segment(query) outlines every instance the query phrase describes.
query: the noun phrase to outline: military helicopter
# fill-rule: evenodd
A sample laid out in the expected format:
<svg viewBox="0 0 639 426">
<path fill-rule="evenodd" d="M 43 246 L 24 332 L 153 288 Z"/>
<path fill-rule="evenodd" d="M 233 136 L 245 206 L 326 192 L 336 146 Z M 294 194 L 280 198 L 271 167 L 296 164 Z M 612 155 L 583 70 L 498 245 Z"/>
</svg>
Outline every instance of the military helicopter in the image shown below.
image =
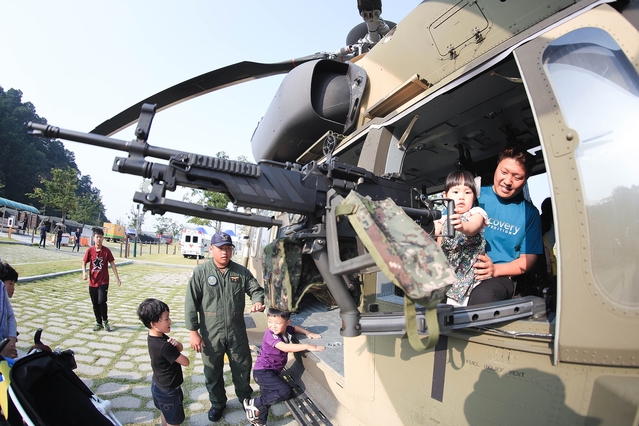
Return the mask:
<svg viewBox="0 0 639 426">
<path fill-rule="evenodd" d="M 349 425 L 404 424 L 523 424 L 639 424 L 639 342 L 634 338 L 639 328 L 639 222 L 634 214 L 639 206 L 639 175 L 633 160 L 632 127 L 639 111 L 639 3 L 586 0 L 552 0 L 540 2 L 482 0 L 444 1 L 426 0 L 394 26 L 381 20 L 381 2 L 358 2 L 365 23 L 351 33 L 347 48 L 276 64 L 241 63 L 197 77 L 144 100 L 86 134 L 34 123 L 29 128 L 37 135 L 67 139 L 127 151 L 129 158 L 115 158 L 114 170 L 152 178 L 153 191 L 135 194 L 133 199 L 155 214 L 170 211 L 246 224 L 258 229 L 271 228 L 301 243 L 316 264 L 338 309 L 302 302 L 293 319 L 323 334 L 329 347 L 325 352 L 296 355 L 285 371 L 298 396 L 288 405 L 301 424 Z M 472 169 L 478 176 L 492 176 L 499 148 L 506 142 L 524 145 L 537 159 L 533 174 L 546 180 L 551 191 L 553 220 L 556 236 L 556 287 L 531 286 L 511 300 L 470 307 L 436 306 L 439 338 L 434 348 L 420 352 L 402 337 L 407 330 L 402 310 L 405 297 L 376 266 L 346 222 L 335 218 L 336 200 L 350 189 L 376 200 L 390 197 L 427 231 L 438 213 L 427 197 L 441 192 L 445 176 L 456 168 Z M 146 142 L 154 113 L 162 108 L 227 85 L 276 73 L 288 73 L 252 137 L 252 149 L 258 164 L 247 164 L 153 147 Z M 228 193 L 236 205 L 282 212 L 278 217 L 215 210 L 169 199 L 165 194 L 180 185 Z M 137 120 L 136 140 L 128 143 L 105 137 Z M 418 310 L 419 333 L 430 337 L 434 332 L 427 310 Z M 356 241 L 356 256 L 343 258 L 339 240 Z M 256 244 L 248 265 L 259 273 L 264 261 Z M 168 166 L 145 161 L 146 156 L 169 160 Z M 256 316 L 256 330 L 265 326 Z"/>
</svg>

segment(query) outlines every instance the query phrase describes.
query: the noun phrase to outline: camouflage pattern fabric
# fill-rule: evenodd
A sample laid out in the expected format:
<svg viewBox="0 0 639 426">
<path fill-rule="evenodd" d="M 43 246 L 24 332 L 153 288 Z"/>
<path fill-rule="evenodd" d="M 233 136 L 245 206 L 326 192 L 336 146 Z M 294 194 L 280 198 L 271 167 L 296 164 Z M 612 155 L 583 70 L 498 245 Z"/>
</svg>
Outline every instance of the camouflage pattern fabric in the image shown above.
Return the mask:
<svg viewBox="0 0 639 426">
<path fill-rule="evenodd" d="M 439 336 L 439 326 L 437 322 L 436 311 L 437 303 L 442 300 L 446 292 L 456 280 L 455 274 L 437 243 L 412 219 L 390 199 L 375 202 L 352 191 L 337 208 L 336 215 L 346 214 L 351 224 L 380 269 L 393 283 L 405 292 L 406 333 L 413 348 L 417 350 L 425 350 L 435 346 Z M 425 345 L 417 336 L 415 303 L 425 306 L 429 338 Z"/>
<path fill-rule="evenodd" d="M 267 306 L 280 310 L 293 312 L 297 310 L 302 297 L 307 293 L 311 294 L 328 306 L 336 304 L 328 290 L 320 273 L 310 256 L 302 254 L 303 243 L 297 240 L 289 238 L 281 238 L 264 247 L 264 259 L 263 270 L 264 274 L 265 302 Z"/>
</svg>

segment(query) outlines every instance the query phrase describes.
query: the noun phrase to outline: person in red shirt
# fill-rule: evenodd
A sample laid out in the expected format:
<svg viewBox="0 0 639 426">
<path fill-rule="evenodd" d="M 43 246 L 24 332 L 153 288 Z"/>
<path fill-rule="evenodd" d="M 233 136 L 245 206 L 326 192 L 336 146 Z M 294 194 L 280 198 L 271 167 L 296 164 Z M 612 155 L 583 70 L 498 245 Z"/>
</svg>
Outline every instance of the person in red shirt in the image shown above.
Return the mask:
<svg viewBox="0 0 639 426">
<path fill-rule="evenodd" d="M 96 324 L 93 328 L 94 331 L 98 331 L 104 328 L 107 332 L 113 330 L 108 321 L 107 297 L 109 285 L 109 278 L 108 265 L 110 264 L 115 276 L 119 288 L 121 283 L 112 253 L 109 248 L 103 246 L 104 234 L 101 229 L 95 229 L 93 238 L 95 245 L 90 247 L 85 253 L 82 265 L 83 280 L 89 279 L 89 292 L 91 299 L 96 320 Z M 86 264 L 90 264 L 89 276 L 87 276 L 86 269 Z"/>
</svg>

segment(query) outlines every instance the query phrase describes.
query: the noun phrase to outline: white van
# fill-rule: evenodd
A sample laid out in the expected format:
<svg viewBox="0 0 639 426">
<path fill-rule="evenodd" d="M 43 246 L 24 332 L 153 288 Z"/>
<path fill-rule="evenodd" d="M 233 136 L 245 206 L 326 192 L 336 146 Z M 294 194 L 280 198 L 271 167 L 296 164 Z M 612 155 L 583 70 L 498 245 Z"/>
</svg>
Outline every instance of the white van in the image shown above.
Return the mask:
<svg viewBox="0 0 639 426">
<path fill-rule="evenodd" d="M 192 229 L 184 229 L 181 235 L 180 242 L 182 255 L 186 258 L 204 258 L 207 252 L 208 252 L 211 240 L 211 236 L 202 230 Z"/>
</svg>

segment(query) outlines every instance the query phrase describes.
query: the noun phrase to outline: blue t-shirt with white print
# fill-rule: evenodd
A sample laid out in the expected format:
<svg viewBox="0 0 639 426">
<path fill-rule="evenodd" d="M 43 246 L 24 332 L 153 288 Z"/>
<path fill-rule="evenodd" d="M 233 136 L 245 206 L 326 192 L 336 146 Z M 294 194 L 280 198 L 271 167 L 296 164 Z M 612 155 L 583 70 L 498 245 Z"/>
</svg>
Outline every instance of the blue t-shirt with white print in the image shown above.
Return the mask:
<svg viewBox="0 0 639 426">
<path fill-rule="evenodd" d="M 530 202 L 525 200 L 522 193 L 507 199 L 498 197 L 491 186 L 482 186 L 478 203 L 487 212 L 489 219 L 489 225 L 485 228 L 484 235 L 486 242 L 486 253 L 495 264 L 507 263 L 519 258 L 520 254 L 543 254 L 543 248 L 540 216 L 536 207 Z"/>
</svg>

